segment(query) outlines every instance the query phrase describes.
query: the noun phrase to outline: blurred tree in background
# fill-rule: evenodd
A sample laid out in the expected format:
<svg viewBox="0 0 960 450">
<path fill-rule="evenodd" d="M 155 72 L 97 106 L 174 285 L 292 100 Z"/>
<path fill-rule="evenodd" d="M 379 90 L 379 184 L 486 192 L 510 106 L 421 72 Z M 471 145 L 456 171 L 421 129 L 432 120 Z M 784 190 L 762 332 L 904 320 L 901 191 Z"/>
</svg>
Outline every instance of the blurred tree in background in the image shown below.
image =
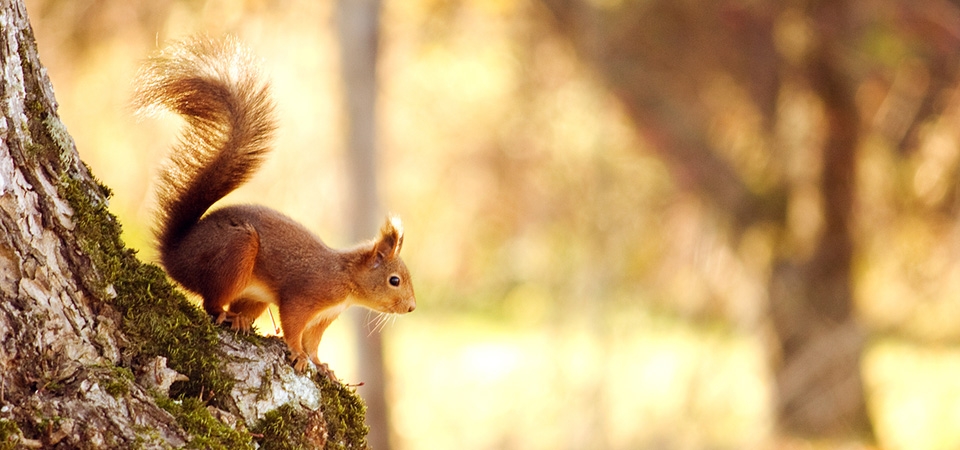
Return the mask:
<svg viewBox="0 0 960 450">
<path fill-rule="evenodd" d="M 853 262 L 856 155 L 860 137 L 860 120 L 848 58 L 852 27 L 849 6 L 839 0 L 791 6 L 759 2 L 625 2 L 604 8 L 589 3 L 545 0 L 558 22 L 558 29 L 573 40 L 578 49 L 624 102 L 640 133 L 659 150 L 682 185 L 706 200 L 727 223 L 734 241 L 755 226 L 765 226 L 773 236 L 769 288 L 771 314 L 781 356 L 777 374 L 778 421 L 788 431 L 814 436 L 870 432 L 859 366 L 864 337 L 853 315 L 852 266 Z M 783 84 L 811 95 L 823 123 L 816 139 L 800 149 L 791 148 L 779 131 Z M 776 42 L 777 25 L 788 11 L 802 28 L 800 42 Z M 807 242 L 796 243 L 798 232 L 788 220 L 791 213 L 801 216 L 817 230 L 807 232 Z M 819 167 L 791 167 L 791 153 L 809 152 Z M 732 120 L 738 112 L 756 116 L 753 123 Z M 717 133 L 740 134 L 738 143 L 716 138 Z M 792 60 L 778 50 L 778 44 L 795 56 Z"/>
<path fill-rule="evenodd" d="M 416 280 L 419 308 L 383 332 L 393 443 L 399 448 L 753 448 L 774 445 L 780 434 L 831 440 L 864 439 L 891 448 L 954 448 L 960 444 L 960 389 L 952 382 L 960 371 L 960 228 L 956 223 L 960 158 L 960 6 L 951 0 L 771 1 L 723 0 L 424 0 L 383 2 L 378 68 L 379 193 L 384 208 L 403 216 L 407 231 L 404 253 Z M 64 118 L 85 161 L 117 193 L 111 205 L 124 222 L 128 239 L 149 260 L 149 180 L 175 129 L 135 125 L 129 117 L 127 86 L 139 61 L 165 41 L 198 32 L 237 34 L 269 63 L 281 120 L 277 149 L 259 176 L 229 200 L 263 203 L 287 212 L 336 246 L 350 245 L 359 231 L 347 220 L 346 133 L 332 3 L 282 0 L 148 2 L 36 0 L 28 2 L 43 60 L 47 62 Z M 352 335 L 332 328 L 321 349 L 339 375 L 351 379 Z"/>
<path fill-rule="evenodd" d="M 378 88 L 376 67 L 378 58 L 381 0 L 340 0 L 336 5 L 336 14 L 341 74 L 343 85 L 347 134 L 347 154 L 350 189 L 350 239 L 358 242 L 374 234 L 382 220 L 383 214 L 378 196 L 377 155 L 378 132 L 376 109 Z M 368 443 L 374 448 L 389 450 L 389 410 L 386 398 L 382 334 L 368 332 L 361 326 L 356 326 L 358 373 L 364 381 L 359 390 L 367 405 Z M 355 319 L 360 313 L 355 309 L 347 316 Z"/>
<path fill-rule="evenodd" d="M 594 2 L 543 0 L 557 21 L 557 31 L 571 39 L 580 53 L 624 103 L 639 132 L 662 155 L 681 184 L 706 200 L 727 225 L 732 246 L 753 228 L 762 227 L 770 235 L 769 310 L 779 348 L 776 366 L 777 419 L 784 431 L 809 436 L 872 435 L 859 369 L 865 337 L 855 313 L 853 267 L 858 251 L 858 155 L 863 137 L 877 134 L 903 154 L 915 153 L 919 127 L 944 112 L 936 100 L 955 83 L 957 43 L 956 5 L 943 1 L 913 2 L 880 1 L 872 2 L 821 1 L 781 2 L 714 1 L 700 2 L 646 1 Z M 876 83 L 891 62 L 914 77 L 904 92 L 888 91 L 886 117 L 874 118 L 857 103 L 857 92 L 867 81 Z M 900 41 L 899 55 L 891 55 L 891 48 L 875 48 L 878 32 Z M 806 96 L 806 111 L 796 111 L 795 97 Z M 814 124 L 804 131 L 802 121 Z"/>
</svg>

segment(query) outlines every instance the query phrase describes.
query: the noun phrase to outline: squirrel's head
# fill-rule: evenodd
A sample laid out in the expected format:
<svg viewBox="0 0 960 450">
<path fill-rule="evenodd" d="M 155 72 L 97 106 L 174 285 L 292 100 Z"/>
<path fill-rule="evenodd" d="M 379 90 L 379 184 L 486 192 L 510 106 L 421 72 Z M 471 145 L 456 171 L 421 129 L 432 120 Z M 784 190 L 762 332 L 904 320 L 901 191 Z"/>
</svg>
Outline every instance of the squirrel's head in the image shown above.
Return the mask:
<svg viewBox="0 0 960 450">
<path fill-rule="evenodd" d="M 400 219 L 394 216 L 389 216 L 380 231 L 380 235 L 366 251 L 363 256 L 362 269 L 358 275 L 358 293 L 356 300 L 358 304 L 379 312 L 401 314 L 412 312 L 417 305 L 409 271 L 399 255 L 403 241 L 403 228 Z"/>
</svg>

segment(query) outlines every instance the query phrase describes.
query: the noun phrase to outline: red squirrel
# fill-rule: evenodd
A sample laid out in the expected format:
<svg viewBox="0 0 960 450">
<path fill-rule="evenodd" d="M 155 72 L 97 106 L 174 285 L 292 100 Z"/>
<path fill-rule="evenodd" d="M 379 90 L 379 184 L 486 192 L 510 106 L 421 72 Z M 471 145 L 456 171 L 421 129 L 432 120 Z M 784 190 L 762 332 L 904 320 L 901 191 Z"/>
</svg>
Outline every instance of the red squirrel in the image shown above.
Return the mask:
<svg viewBox="0 0 960 450">
<path fill-rule="evenodd" d="M 136 81 L 135 104 L 141 112 L 167 108 L 183 117 L 187 123 L 167 164 L 159 171 L 156 237 L 161 263 L 171 278 L 202 297 L 204 309 L 220 324 L 228 322 L 233 329 L 247 331 L 270 303 L 278 305 L 283 337 L 290 349 L 295 369 L 301 373 L 310 361 L 320 366 L 317 347 L 326 328 L 346 307 L 355 304 L 383 313 L 407 313 L 414 310 L 416 302 L 410 275 L 399 254 L 404 239 L 400 219 L 389 216 L 376 239 L 347 250 L 333 250 L 302 225 L 274 209 L 255 205 L 226 206 L 207 213 L 212 205 L 245 182 L 263 162 L 276 126 L 268 84 L 260 78 L 254 58 L 235 38 L 217 39 L 199 37 L 175 44 L 145 63 Z"/>
</svg>

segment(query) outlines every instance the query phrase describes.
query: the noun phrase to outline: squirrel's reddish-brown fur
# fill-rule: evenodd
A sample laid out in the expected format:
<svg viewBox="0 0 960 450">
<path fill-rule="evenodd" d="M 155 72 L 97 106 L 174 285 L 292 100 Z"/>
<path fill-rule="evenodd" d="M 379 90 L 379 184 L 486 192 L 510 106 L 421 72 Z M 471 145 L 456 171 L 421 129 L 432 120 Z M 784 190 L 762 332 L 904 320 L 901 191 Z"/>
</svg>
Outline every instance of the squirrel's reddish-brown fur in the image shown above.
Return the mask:
<svg viewBox="0 0 960 450">
<path fill-rule="evenodd" d="M 220 323 L 229 322 L 234 329 L 247 330 L 271 302 L 278 305 L 283 333 L 298 371 L 305 369 L 308 359 L 320 365 L 316 349 L 327 326 L 349 305 L 355 304 L 386 313 L 408 313 L 415 308 L 415 297 L 408 270 L 399 255 L 404 235 L 399 219 L 389 216 L 375 240 L 344 251 L 331 249 L 299 223 L 270 208 L 252 205 L 227 206 L 207 213 L 209 207 L 245 182 L 262 162 L 276 127 L 267 83 L 260 79 L 253 57 L 234 39 L 213 39 L 199 37 L 173 45 L 144 65 L 137 79 L 136 105 L 142 110 L 169 109 L 183 117 L 187 123 L 167 165 L 161 170 L 158 191 L 159 210 L 156 233 L 161 261 L 168 274 L 186 288 L 202 296 L 204 309 Z"/>
</svg>

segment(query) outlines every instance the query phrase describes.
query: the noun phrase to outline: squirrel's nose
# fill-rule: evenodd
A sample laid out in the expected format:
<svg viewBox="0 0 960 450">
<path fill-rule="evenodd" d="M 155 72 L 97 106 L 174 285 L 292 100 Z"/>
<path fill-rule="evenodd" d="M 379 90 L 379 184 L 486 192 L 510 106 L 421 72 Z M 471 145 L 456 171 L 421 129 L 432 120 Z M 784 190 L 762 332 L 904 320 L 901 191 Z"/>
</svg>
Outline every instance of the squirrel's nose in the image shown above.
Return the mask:
<svg viewBox="0 0 960 450">
<path fill-rule="evenodd" d="M 407 313 L 415 311 L 416 305 L 415 303 L 411 303 L 408 308 Z"/>
</svg>

